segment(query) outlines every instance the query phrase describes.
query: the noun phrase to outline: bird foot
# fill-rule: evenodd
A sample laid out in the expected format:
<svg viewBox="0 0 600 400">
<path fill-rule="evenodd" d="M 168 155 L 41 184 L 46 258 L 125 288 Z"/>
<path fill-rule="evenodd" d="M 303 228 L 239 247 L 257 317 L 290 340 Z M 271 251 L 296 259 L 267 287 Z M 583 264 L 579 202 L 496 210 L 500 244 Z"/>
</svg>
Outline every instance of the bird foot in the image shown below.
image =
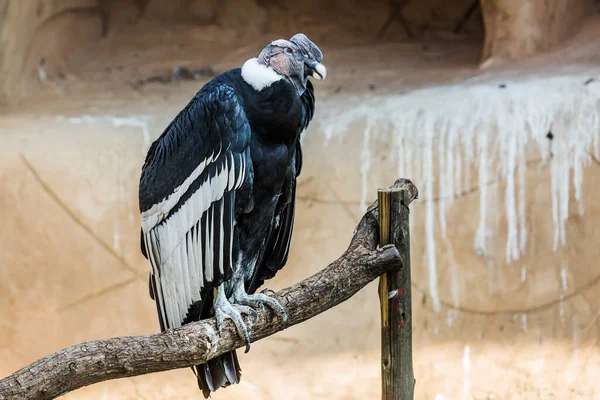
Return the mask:
<svg viewBox="0 0 600 400">
<path fill-rule="evenodd" d="M 243 315 L 252 315 L 253 319 L 256 319 L 258 313 L 251 307 L 241 304 L 233 304 L 229 302 L 224 294 L 218 293 L 214 305 L 214 310 L 217 323 L 217 327 L 220 335 L 222 332 L 222 327 L 225 319 L 231 319 L 236 327 L 239 335 L 244 340 L 246 347 L 245 352 L 247 353 L 250 349 L 250 339 L 247 326 L 243 318 Z"/>
<path fill-rule="evenodd" d="M 285 326 L 287 319 L 287 313 L 282 305 L 275 299 L 263 293 L 270 289 L 267 289 L 260 293 L 251 295 L 247 294 L 243 291 L 239 291 L 234 294 L 234 302 L 237 304 L 249 306 L 255 308 L 260 307 L 263 311 L 265 304 L 271 308 L 277 316 L 278 315 L 282 320 L 282 326 Z"/>
</svg>

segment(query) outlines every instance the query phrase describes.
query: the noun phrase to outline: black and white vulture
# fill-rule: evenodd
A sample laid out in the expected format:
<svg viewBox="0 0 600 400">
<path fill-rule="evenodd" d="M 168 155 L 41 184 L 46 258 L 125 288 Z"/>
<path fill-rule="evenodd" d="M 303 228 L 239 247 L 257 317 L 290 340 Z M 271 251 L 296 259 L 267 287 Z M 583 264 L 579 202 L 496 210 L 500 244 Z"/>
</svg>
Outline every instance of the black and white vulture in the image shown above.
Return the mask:
<svg viewBox="0 0 600 400">
<path fill-rule="evenodd" d="M 184 324 L 215 316 L 220 330 L 224 318 L 232 319 L 249 349 L 249 336 L 242 315 L 256 315 L 256 307 L 269 306 L 286 322 L 286 311 L 276 300 L 257 289 L 285 265 L 288 257 L 294 220 L 296 180 L 302 168 L 300 137 L 312 118 L 315 105 L 314 91 L 308 76 L 321 80 L 326 77 L 321 50 L 303 34 L 297 34 L 289 40 L 279 39 L 268 44 L 256 58 L 249 59 L 242 66 L 219 75 L 206 84 L 174 119 L 150 148 L 143 165 L 139 187 L 142 253 L 150 262 L 150 295 L 155 300 L 161 330 L 179 327 Z M 193 368 L 204 396 L 208 398 L 213 390 L 240 382 L 240 369 L 236 353 L 232 351 Z"/>
</svg>

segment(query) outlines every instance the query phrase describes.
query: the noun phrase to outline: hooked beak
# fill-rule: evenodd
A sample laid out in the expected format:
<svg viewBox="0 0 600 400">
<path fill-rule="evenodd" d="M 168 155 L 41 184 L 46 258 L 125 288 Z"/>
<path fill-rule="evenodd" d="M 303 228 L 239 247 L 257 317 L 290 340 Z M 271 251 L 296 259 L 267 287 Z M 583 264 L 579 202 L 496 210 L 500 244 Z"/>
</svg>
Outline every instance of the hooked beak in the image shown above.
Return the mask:
<svg viewBox="0 0 600 400">
<path fill-rule="evenodd" d="M 325 79 L 327 75 L 327 71 L 326 67 L 322 64 L 315 61 L 310 61 L 306 63 L 312 77 L 319 80 L 323 80 Z"/>
</svg>

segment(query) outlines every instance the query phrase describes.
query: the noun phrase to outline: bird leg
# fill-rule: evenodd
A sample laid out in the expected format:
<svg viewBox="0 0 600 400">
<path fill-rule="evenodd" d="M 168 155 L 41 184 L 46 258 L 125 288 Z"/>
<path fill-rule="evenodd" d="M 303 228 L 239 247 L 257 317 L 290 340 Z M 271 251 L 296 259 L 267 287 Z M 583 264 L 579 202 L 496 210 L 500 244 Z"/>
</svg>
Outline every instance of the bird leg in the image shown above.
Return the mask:
<svg viewBox="0 0 600 400">
<path fill-rule="evenodd" d="M 253 315 L 254 319 L 259 314 L 252 308 L 242 304 L 233 304 L 226 298 L 224 284 L 220 284 L 214 291 L 214 311 L 217 322 L 217 327 L 221 335 L 223 322 L 227 318 L 231 319 L 236 327 L 239 335 L 242 337 L 246 345 L 246 354 L 250 349 L 250 339 L 247 327 L 243 318 L 242 315 Z"/>
<path fill-rule="evenodd" d="M 243 305 L 264 309 L 265 304 L 271 308 L 277 316 L 278 315 L 282 320 L 282 326 L 287 322 L 287 314 L 283 306 L 275 299 L 265 294 L 268 289 L 260 293 L 254 294 L 248 294 L 246 293 L 243 280 L 240 280 L 235 286 L 232 297 L 232 303 Z"/>
</svg>

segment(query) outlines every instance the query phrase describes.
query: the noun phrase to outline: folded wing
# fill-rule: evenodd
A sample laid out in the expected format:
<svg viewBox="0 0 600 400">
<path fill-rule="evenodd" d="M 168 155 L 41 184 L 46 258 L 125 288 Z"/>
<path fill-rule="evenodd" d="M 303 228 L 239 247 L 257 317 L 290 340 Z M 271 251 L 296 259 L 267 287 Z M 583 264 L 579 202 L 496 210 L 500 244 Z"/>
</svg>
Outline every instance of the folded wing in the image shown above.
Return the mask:
<svg viewBox="0 0 600 400">
<path fill-rule="evenodd" d="M 151 147 L 142 170 L 139 190 L 142 230 L 142 250 L 151 263 L 150 290 L 156 303 L 162 330 L 179 327 L 189 314 L 193 305 L 203 301 L 205 295 L 215 287 L 230 278 L 233 272 L 233 250 L 236 196 L 241 188 L 252 184 L 252 166 L 249 149 L 250 129 L 248 121 L 233 89 L 223 84 L 204 88 L 173 121 Z"/>
</svg>

